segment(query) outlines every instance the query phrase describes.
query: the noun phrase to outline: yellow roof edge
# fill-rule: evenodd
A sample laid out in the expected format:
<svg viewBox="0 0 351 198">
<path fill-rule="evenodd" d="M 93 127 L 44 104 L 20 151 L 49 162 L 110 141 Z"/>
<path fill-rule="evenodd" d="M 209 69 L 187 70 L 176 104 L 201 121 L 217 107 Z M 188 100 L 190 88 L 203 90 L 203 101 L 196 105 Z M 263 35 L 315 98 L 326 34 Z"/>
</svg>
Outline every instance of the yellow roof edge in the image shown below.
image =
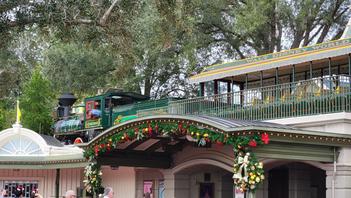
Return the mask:
<svg viewBox="0 0 351 198">
<path fill-rule="evenodd" d="M 326 42 L 316 44 L 308 46 L 301 47 L 299 48 L 295 48 L 284 50 L 283 51 L 270 53 L 257 56 L 255 56 L 247 58 L 231 61 L 223 63 L 219 63 L 211 65 L 205 66 L 205 69 L 210 67 L 214 67 L 219 66 L 226 64 L 234 63 L 238 61 L 246 60 L 250 59 L 257 58 L 265 56 L 272 54 L 277 54 L 298 49 L 302 49 L 310 47 L 318 46 L 327 44 L 328 43 L 336 42 L 337 41 L 347 40 L 351 38 L 351 37 L 346 38 L 342 39 L 328 41 Z M 275 59 L 283 58 L 285 56 L 280 56 L 282 57 L 274 58 Z M 262 61 L 262 60 L 258 61 L 256 62 L 258 63 Z"/>
<path fill-rule="evenodd" d="M 335 46 L 337 47 L 327 48 L 317 51 L 306 51 L 302 53 L 297 54 L 293 54 L 286 56 L 264 60 L 259 61 L 255 62 L 247 63 L 244 64 L 239 67 L 228 68 L 228 67 L 218 69 L 202 72 L 192 76 L 188 78 L 192 79 L 196 79 L 207 76 L 215 74 L 219 72 L 220 73 L 224 72 L 222 71 L 224 70 L 228 70 L 230 71 L 235 70 L 244 69 L 247 67 L 252 67 L 256 65 L 258 64 L 256 63 L 270 64 L 268 63 L 275 62 L 284 61 L 284 60 L 298 57 L 302 56 L 306 56 L 308 55 L 326 51 L 334 50 L 347 47 L 349 46 Z"/>
</svg>

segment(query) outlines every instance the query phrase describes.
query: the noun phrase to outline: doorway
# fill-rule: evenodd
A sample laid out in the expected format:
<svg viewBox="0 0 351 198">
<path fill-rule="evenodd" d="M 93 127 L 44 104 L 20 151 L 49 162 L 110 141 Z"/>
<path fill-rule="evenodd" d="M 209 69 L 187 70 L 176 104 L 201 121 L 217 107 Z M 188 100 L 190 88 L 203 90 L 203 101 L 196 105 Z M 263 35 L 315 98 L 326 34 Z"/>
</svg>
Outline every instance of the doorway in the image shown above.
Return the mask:
<svg viewBox="0 0 351 198">
<path fill-rule="evenodd" d="M 214 198 L 214 183 L 200 183 L 200 198 Z"/>
<path fill-rule="evenodd" d="M 275 168 L 269 171 L 269 181 L 268 192 L 269 198 L 289 198 L 289 171 L 288 167 L 283 166 L 281 167 Z"/>
<path fill-rule="evenodd" d="M 326 198 L 326 171 L 308 164 L 297 162 L 293 163 L 289 163 L 272 169 L 268 172 L 268 198 Z"/>
</svg>

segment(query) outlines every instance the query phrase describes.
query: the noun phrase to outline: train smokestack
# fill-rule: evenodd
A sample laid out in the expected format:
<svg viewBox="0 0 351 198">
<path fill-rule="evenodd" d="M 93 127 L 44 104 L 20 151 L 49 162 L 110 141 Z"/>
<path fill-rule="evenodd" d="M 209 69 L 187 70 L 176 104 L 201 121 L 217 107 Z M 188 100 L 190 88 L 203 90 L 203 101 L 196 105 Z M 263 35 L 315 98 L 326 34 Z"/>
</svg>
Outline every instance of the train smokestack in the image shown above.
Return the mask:
<svg viewBox="0 0 351 198">
<path fill-rule="evenodd" d="M 63 93 L 59 98 L 59 107 L 57 111 L 58 115 L 58 117 L 64 117 L 62 118 L 67 119 L 70 115 L 71 108 L 73 104 L 74 104 L 77 99 L 72 93 Z"/>
</svg>

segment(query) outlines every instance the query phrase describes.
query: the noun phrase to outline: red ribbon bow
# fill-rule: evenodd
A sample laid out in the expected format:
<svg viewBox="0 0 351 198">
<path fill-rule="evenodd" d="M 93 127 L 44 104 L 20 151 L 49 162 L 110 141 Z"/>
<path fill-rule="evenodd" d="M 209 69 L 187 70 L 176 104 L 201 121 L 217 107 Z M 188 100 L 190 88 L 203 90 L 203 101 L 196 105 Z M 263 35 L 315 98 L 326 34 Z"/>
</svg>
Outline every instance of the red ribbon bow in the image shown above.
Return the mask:
<svg viewBox="0 0 351 198">
<path fill-rule="evenodd" d="M 263 144 L 268 144 L 270 140 L 269 137 L 270 136 L 266 133 L 265 133 L 261 135 L 261 140 L 265 143 Z"/>
</svg>

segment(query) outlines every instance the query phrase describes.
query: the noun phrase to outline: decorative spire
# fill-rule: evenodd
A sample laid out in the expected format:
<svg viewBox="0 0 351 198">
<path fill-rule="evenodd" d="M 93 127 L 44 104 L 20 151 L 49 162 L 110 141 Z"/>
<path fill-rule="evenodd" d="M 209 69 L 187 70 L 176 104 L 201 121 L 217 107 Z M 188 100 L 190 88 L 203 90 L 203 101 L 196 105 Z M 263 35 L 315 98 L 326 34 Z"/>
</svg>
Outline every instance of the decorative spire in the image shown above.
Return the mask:
<svg viewBox="0 0 351 198">
<path fill-rule="evenodd" d="M 21 122 L 21 112 L 19 106 L 19 100 L 17 100 L 17 104 L 16 109 L 17 113 L 16 120 L 16 124 L 20 124 Z"/>
</svg>

